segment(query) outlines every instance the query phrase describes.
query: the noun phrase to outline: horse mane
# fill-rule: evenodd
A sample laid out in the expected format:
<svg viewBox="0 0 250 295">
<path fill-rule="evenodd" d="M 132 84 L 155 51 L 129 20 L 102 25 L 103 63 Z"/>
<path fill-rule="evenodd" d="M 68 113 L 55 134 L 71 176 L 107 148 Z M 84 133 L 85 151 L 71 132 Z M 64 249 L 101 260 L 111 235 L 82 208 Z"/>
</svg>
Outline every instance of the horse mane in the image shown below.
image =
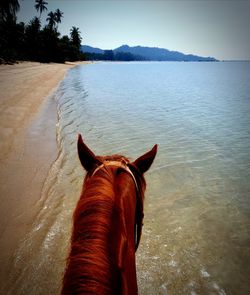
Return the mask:
<svg viewBox="0 0 250 295">
<path fill-rule="evenodd" d="M 90 171 L 85 178 L 81 195 L 76 207 L 73 217 L 73 231 L 71 239 L 71 248 L 63 281 L 63 287 L 62 294 L 120 294 L 121 278 L 119 274 L 118 267 L 110 246 L 110 240 L 116 217 L 119 213 L 119 208 L 116 207 L 116 193 L 114 187 L 116 174 L 119 168 L 115 167 L 104 167 L 98 171 L 94 178 L 90 178 L 92 171 Z M 144 196 L 145 184 L 144 178 L 136 169 L 136 167 L 132 167 L 142 198 Z M 97 157 L 102 161 L 106 160 L 119 161 L 123 160 L 128 161 L 128 159 L 119 155 L 113 155 L 115 156 Z"/>
</svg>

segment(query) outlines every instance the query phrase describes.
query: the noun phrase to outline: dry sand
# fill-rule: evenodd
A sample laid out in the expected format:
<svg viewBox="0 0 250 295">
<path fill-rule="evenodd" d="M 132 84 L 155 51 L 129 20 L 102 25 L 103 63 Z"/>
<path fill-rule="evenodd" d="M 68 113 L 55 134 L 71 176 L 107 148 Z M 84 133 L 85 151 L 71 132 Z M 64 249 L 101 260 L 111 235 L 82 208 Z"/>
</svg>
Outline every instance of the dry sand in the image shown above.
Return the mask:
<svg viewBox="0 0 250 295">
<path fill-rule="evenodd" d="M 0 65 L 0 112 L 0 284 L 6 280 L 11 270 L 14 252 L 17 248 L 20 241 L 27 233 L 37 214 L 36 204 L 39 199 L 43 185 L 49 169 L 57 155 L 56 134 L 56 126 L 57 118 L 56 105 L 52 95 L 67 71 L 77 64 L 44 64 L 29 62 L 25 62 L 13 65 Z"/>
</svg>

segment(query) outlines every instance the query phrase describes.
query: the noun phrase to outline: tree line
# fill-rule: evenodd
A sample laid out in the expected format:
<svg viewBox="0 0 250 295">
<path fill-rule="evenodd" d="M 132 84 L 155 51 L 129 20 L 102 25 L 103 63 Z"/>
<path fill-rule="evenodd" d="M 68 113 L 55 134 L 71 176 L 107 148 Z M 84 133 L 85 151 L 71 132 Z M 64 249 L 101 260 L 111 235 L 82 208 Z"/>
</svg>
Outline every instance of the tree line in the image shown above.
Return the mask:
<svg viewBox="0 0 250 295">
<path fill-rule="evenodd" d="M 39 15 L 30 20 L 28 24 L 21 22 L 17 23 L 17 19 L 16 15 L 20 9 L 19 0 L 0 0 L 0 63 L 6 62 L 11 63 L 17 60 L 27 60 L 43 62 L 58 62 L 62 63 L 68 61 L 84 60 L 85 58 L 84 54 L 80 51 L 82 37 L 78 27 L 72 26 L 69 37 L 66 35 L 61 37 L 59 32 L 58 27 L 62 20 L 63 16 L 63 12 L 59 9 L 49 12 L 46 19 L 46 25 L 42 28 L 41 21 L 41 14 L 46 11 L 48 3 L 44 0 L 35 0 L 34 6 Z"/>
</svg>

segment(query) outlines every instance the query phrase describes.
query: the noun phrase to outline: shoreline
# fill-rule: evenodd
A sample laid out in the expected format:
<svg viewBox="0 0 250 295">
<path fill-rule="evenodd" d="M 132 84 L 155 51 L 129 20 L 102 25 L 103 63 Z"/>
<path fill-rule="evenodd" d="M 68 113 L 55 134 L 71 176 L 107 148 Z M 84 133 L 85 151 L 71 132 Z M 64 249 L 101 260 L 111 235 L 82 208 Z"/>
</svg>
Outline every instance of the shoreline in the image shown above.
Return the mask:
<svg viewBox="0 0 250 295">
<path fill-rule="evenodd" d="M 57 116 L 56 103 L 54 99 L 54 95 L 56 90 L 65 76 L 69 69 L 86 62 L 62 64 L 42 64 L 35 62 L 23 62 L 13 65 L 0 65 L 0 86 L 1 94 L 0 117 L 0 134 L 1 138 L 0 147 L 0 201 L 1 201 L 0 212 L 0 282 L 6 282 L 11 272 L 14 254 L 21 240 L 25 237 L 37 215 L 39 213 L 36 204 L 40 197 L 43 186 L 50 168 L 57 156 L 56 128 L 57 120 Z M 1 283 L 0 293 L 5 292 L 3 283 Z"/>
</svg>

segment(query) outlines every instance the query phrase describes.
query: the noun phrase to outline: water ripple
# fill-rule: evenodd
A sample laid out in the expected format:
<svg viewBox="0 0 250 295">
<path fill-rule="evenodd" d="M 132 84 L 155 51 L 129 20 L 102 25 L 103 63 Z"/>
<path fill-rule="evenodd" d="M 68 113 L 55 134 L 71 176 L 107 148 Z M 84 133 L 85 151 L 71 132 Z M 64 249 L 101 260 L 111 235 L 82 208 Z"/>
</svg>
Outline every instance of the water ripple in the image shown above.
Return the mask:
<svg viewBox="0 0 250 295">
<path fill-rule="evenodd" d="M 58 121 L 57 137 L 59 153 L 44 185 L 41 199 L 37 205 L 41 210 L 30 236 L 25 238 L 16 256 L 16 265 L 19 275 L 17 279 L 12 281 L 9 294 L 59 294 L 62 272 L 64 268 L 71 228 L 71 216 L 79 195 L 84 173 L 77 156 L 76 145 L 77 134 L 82 133 L 88 145 L 98 154 L 121 153 L 134 159 L 149 150 L 156 143 L 160 144 L 156 160 L 146 176 L 148 186 L 145 207 L 145 218 L 141 245 L 137 253 L 138 282 L 140 294 L 249 294 L 249 233 L 248 228 L 250 212 L 249 196 L 250 190 L 250 139 L 249 135 L 250 117 L 249 95 L 250 91 L 250 63 L 99 63 L 93 65 L 78 67 L 71 70 L 57 91 Z"/>
</svg>

